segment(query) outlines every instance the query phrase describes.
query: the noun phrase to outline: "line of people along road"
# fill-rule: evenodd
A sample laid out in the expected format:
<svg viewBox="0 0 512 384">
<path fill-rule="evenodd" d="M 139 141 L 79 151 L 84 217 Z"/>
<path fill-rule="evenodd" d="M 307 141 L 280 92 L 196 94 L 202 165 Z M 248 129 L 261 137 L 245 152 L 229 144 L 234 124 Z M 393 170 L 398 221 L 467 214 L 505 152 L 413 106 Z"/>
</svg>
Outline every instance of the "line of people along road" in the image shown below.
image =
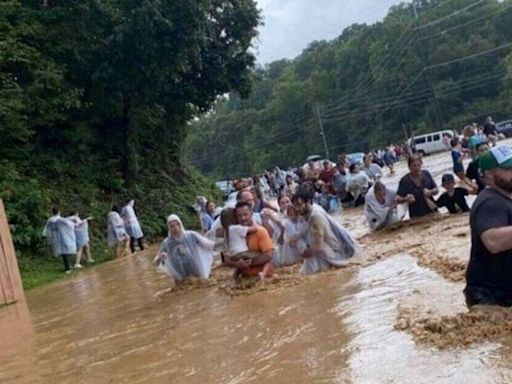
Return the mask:
<svg viewBox="0 0 512 384">
<path fill-rule="evenodd" d="M 424 169 L 421 156 L 412 155 L 407 158 L 409 172 L 400 179 L 398 190 L 394 191 L 382 182 L 382 169 L 373 161 L 371 153 L 365 156 L 362 167 L 348 163 L 342 154 L 336 166 L 327 161 L 320 168 L 312 162 L 292 173 L 279 174 L 283 182 L 278 191 L 268 190 L 263 177 L 238 180 L 235 184 L 236 189 L 222 210 L 203 198 L 197 199 L 203 234 L 186 230 L 179 216 L 171 215 L 167 218 L 168 234 L 153 261 L 158 269 L 166 273 L 177 283 L 191 276 L 208 280 L 212 269 L 214 250 L 220 239 L 222 244 L 222 266 L 233 269 L 233 280 L 252 276 L 264 280 L 274 274 L 279 267 L 298 263 L 302 264 L 301 273 L 314 274 L 326 269 L 346 266 L 357 252 L 357 241 L 331 214 L 340 212 L 344 205 L 354 206 L 364 205 L 363 213 L 371 230 L 378 230 L 404 219 L 404 210 L 398 210 L 399 206 L 405 206 L 411 219 L 427 216 L 443 206 L 452 214 L 470 211 L 465 199 L 468 194 L 480 194 L 473 206 L 471 215 L 472 249 L 467 275 L 466 298 L 469 306 L 477 304 L 512 305 L 512 202 L 512 150 L 507 146 L 494 146 L 476 132 L 472 132 L 465 148 L 456 140 L 451 140 L 453 172 L 442 176 L 443 195 L 436 199 L 439 189 L 429 171 Z M 88 238 L 84 231 L 90 218 L 82 220 L 75 214 L 65 218 L 55 209 L 44 230 L 44 235 L 50 239 L 55 253 L 62 256 L 66 272 L 70 270 L 69 255 L 77 254 L 75 266 L 79 268 L 81 255 L 84 251 L 91 262 Z M 127 251 L 128 245 L 134 252 L 136 241 L 143 250 L 143 234 L 133 208 L 135 203 L 131 200 L 120 210 L 115 205 L 108 216 L 109 245 L 116 247 L 116 255 L 120 257 Z M 466 171 L 462 159 L 465 155 L 473 158 Z M 272 204 L 272 192 L 278 194 L 277 205 Z M 460 180 L 457 188 L 455 176 Z"/>
</svg>

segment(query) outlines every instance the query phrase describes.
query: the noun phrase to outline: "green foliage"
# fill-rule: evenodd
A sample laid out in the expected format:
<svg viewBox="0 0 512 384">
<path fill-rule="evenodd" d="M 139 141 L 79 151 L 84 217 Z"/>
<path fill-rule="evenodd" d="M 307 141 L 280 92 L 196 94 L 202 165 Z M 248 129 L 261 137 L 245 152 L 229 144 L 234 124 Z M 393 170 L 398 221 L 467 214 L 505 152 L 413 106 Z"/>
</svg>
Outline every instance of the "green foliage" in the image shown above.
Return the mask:
<svg viewBox="0 0 512 384">
<path fill-rule="evenodd" d="M 509 50 L 504 49 L 445 65 L 437 65 L 491 49 L 512 41 L 512 0 L 491 0 L 475 4 L 475 0 L 417 0 L 419 20 L 415 20 L 411 2 L 393 6 L 383 21 L 370 25 L 353 25 L 347 28 L 335 40 L 312 42 L 295 60 L 279 60 L 256 70 L 254 92 L 244 101 L 235 92 L 219 101 L 214 110 L 193 124 L 187 143 L 187 156 L 201 171 L 216 177 L 234 177 L 258 172 L 276 165 L 286 167 L 302 164 L 308 155 L 325 153 L 316 111 L 319 106 L 331 158 L 340 152 L 362 151 L 404 141 L 402 123 L 410 124 L 415 133 L 435 130 L 435 119 L 426 74 L 430 75 L 439 105 L 439 118 L 444 128 L 458 129 L 475 120 L 481 122 L 484 116 L 491 113 L 498 119 L 511 117 L 512 110 L 508 93 L 512 83 L 505 79 L 506 68 L 511 68 L 510 60 L 504 61 Z M 422 26 L 418 33 L 413 28 L 416 22 Z M 434 65 L 427 71 L 423 70 L 428 65 Z"/>
<path fill-rule="evenodd" d="M 248 51 L 260 19 L 254 0 L 189 1 L 185 0 L 137 1 L 133 0 L 77 1 L 8 0 L 0 2 L 0 196 L 5 202 L 23 274 L 36 284 L 53 278 L 51 273 L 42 272 L 50 262 L 46 255 L 47 246 L 41 237 L 42 228 L 52 205 L 59 205 L 63 213 L 75 208 L 84 216 L 94 216 L 91 226 L 94 250 L 101 260 L 105 248 L 106 216 L 113 202 L 123 203 L 128 197 L 133 197 L 146 234 L 150 239 L 165 234 L 165 217 L 172 212 L 179 213 L 190 228 L 197 228 L 199 223 L 188 207 L 198 193 L 217 200 L 218 195 L 211 183 L 183 164 L 181 154 L 189 122 L 197 115 L 208 110 L 219 96 L 231 91 L 247 95 L 252 84 L 251 70 L 255 57 Z"/>
</svg>

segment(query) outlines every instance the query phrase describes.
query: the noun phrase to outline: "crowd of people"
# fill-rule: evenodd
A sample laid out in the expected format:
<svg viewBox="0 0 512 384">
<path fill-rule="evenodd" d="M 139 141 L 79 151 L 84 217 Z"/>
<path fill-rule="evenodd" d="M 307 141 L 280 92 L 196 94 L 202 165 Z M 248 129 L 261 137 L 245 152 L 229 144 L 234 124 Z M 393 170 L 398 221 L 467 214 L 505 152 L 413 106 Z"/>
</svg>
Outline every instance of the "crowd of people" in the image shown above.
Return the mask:
<svg viewBox="0 0 512 384">
<path fill-rule="evenodd" d="M 423 158 L 417 154 L 402 152 L 407 155 L 408 172 L 400 179 L 397 191 L 382 182 L 384 172 L 375 153 L 366 153 L 361 164 L 350 162 L 346 155 L 340 154 L 336 165 L 327 160 L 321 163 L 310 161 L 302 167 L 288 172 L 277 168 L 263 175 L 237 180 L 223 208 L 216 207 L 215 203 L 202 197 L 197 197 L 196 205 L 203 233 L 186 230 L 177 214 L 167 217 L 168 234 L 154 259 L 155 266 L 178 283 L 190 276 L 208 280 L 213 267 L 215 250 L 219 248 L 222 265 L 232 269 L 233 280 L 251 276 L 263 280 L 273 275 L 278 268 L 301 263 L 301 274 L 314 274 L 326 269 L 347 266 L 358 250 L 356 239 L 333 217 L 345 207 L 362 205 L 367 224 L 373 232 L 409 217 L 414 219 L 434 213 L 443 206 L 451 215 L 471 211 L 465 198 L 470 194 L 479 195 L 471 210 L 472 249 L 467 274 L 466 298 L 468 305 L 485 304 L 512 305 L 512 148 L 495 143 L 500 136 L 488 125 L 482 133 L 468 125 L 460 142 L 456 137 L 450 140 L 453 173 L 443 174 L 441 182 L 444 191 L 438 198 L 439 188 L 429 171 L 423 168 Z M 55 254 L 62 256 L 66 272 L 70 270 L 68 255 L 77 254 L 75 266 L 79 269 L 82 252 L 86 253 L 91 263 L 87 225 L 89 218 L 82 221 L 74 211 L 69 217 L 62 217 L 56 207 L 42 234 L 50 239 Z M 136 242 L 144 250 L 143 234 L 134 209 L 134 201 L 130 200 L 120 209 L 114 205 L 108 216 L 108 241 L 119 257 L 130 248 L 134 253 Z M 392 173 L 397 155 L 388 148 L 382 157 Z M 466 170 L 463 158 L 472 158 Z"/>
<path fill-rule="evenodd" d="M 47 238 L 52 249 L 54 255 L 62 258 L 65 272 L 69 273 L 74 269 L 78 269 L 82 268 L 81 261 L 84 251 L 87 257 L 86 262 L 91 263 L 95 262 L 91 255 L 88 223 L 93 217 L 88 217 L 82 221 L 76 211 L 72 212 L 66 217 L 61 216 L 60 207 L 52 207 L 52 215 L 47 221 L 43 231 L 43 236 Z M 121 210 L 118 205 L 114 204 L 108 215 L 107 237 L 109 246 L 114 248 L 116 257 L 120 257 L 129 253 L 129 249 L 134 253 L 136 241 L 141 251 L 144 249 L 143 234 L 141 227 L 134 210 L 134 200 L 131 199 L 124 204 Z M 70 258 L 76 255 L 74 266 L 70 264 Z"/>
</svg>

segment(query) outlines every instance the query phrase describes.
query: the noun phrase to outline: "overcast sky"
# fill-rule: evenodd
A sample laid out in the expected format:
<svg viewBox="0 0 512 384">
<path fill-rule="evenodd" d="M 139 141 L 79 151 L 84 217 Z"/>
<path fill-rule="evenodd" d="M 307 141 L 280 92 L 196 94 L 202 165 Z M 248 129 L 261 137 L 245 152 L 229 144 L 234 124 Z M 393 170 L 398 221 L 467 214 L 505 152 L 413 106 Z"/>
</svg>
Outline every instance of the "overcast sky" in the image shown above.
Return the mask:
<svg viewBox="0 0 512 384">
<path fill-rule="evenodd" d="M 295 58 L 311 41 L 324 39 L 329 40 L 337 36 L 348 26 L 354 23 L 371 23 L 382 20 L 390 6 L 404 1 L 402 0 L 257 0 L 258 6 L 262 9 L 265 25 L 260 28 L 260 35 L 256 45 L 258 61 L 263 65 L 282 58 Z"/>
</svg>

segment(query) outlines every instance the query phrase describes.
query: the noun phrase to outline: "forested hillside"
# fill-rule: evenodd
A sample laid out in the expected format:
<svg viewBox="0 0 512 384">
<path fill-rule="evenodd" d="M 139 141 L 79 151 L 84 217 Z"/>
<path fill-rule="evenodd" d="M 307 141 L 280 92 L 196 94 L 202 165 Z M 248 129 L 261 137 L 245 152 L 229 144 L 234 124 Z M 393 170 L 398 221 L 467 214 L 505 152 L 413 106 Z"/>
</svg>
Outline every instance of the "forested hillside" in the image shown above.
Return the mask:
<svg viewBox="0 0 512 384">
<path fill-rule="evenodd" d="M 208 110 L 219 95 L 234 91 L 243 95 L 250 91 L 250 73 L 255 59 L 248 50 L 257 32 L 260 17 L 253 0 L 211 0 L 207 1 L 169 0 L 152 1 L 148 0 L 5 0 L 0 2 L 0 197 L 5 201 L 16 247 L 23 267 L 30 266 L 45 248 L 40 232 L 53 204 L 59 204 L 64 214 L 77 207 L 83 216 L 92 215 L 96 253 L 105 246 L 106 216 L 113 201 L 121 202 L 133 195 L 145 231 L 148 235 L 165 233 L 164 217 L 173 211 L 187 217 L 187 207 L 199 192 L 214 196 L 213 186 L 183 162 L 181 154 L 188 121 Z"/>
<path fill-rule="evenodd" d="M 325 153 L 320 122 L 323 126 L 327 147 L 333 160 L 338 152 L 362 151 L 405 140 L 403 125 L 410 126 L 415 134 L 440 128 L 459 129 L 468 122 L 481 121 L 485 115 L 492 114 L 497 119 L 512 118 L 512 107 L 509 100 L 507 69 L 511 66 L 512 22 L 512 0 L 423 0 L 415 2 L 416 8 L 409 2 L 391 8 L 383 21 L 372 25 L 353 25 L 346 29 L 333 41 L 315 41 L 295 59 L 272 62 L 254 73 L 254 91 L 248 99 L 243 99 L 236 93 L 231 93 L 206 116 L 193 124 L 187 145 L 187 156 L 201 171 L 219 178 L 232 177 L 259 171 L 277 165 L 284 167 L 303 163 L 307 155 Z"/>
</svg>

